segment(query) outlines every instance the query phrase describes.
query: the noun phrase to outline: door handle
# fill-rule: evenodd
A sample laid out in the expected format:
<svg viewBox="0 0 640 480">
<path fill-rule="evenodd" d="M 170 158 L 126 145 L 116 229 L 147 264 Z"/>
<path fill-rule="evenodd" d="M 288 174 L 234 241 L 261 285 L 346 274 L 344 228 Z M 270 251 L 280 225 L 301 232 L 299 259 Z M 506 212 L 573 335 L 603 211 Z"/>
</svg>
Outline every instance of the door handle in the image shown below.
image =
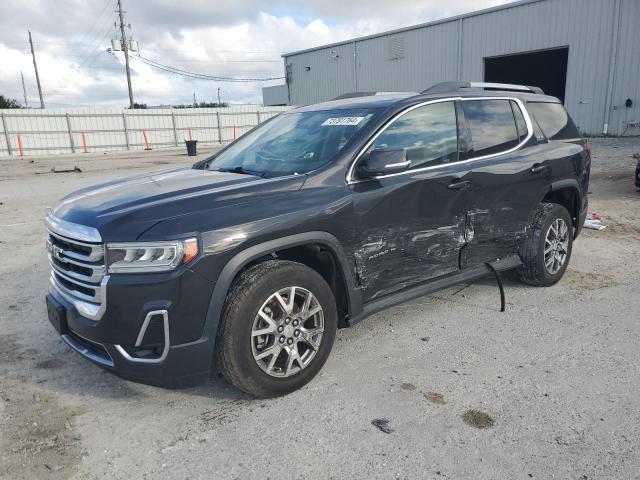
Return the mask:
<svg viewBox="0 0 640 480">
<path fill-rule="evenodd" d="M 471 184 L 471 181 L 467 180 L 460 180 L 458 179 L 449 184 L 447 188 L 450 190 L 463 190 L 469 188 Z"/>
<path fill-rule="evenodd" d="M 546 165 L 538 164 L 534 164 L 532 168 L 530 169 L 531 173 L 536 174 L 538 174 L 544 172 L 548 169 L 548 166 Z"/>
</svg>

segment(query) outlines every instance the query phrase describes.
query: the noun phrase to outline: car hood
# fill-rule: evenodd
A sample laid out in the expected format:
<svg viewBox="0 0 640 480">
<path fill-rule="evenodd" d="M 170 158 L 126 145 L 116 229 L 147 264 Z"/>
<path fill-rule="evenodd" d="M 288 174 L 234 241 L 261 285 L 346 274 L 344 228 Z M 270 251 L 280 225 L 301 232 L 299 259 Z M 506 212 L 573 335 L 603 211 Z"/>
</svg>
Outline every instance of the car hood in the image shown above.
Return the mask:
<svg viewBox="0 0 640 480">
<path fill-rule="evenodd" d="M 298 175 L 266 179 L 257 176 L 186 168 L 178 168 L 121 179 L 82 189 L 65 197 L 50 213 L 59 219 L 99 229 L 104 241 L 133 240 L 145 230 L 158 222 L 201 210 L 209 210 L 241 204 L 299 189 L 304 182 L 305 175 Z"/>
</svg>

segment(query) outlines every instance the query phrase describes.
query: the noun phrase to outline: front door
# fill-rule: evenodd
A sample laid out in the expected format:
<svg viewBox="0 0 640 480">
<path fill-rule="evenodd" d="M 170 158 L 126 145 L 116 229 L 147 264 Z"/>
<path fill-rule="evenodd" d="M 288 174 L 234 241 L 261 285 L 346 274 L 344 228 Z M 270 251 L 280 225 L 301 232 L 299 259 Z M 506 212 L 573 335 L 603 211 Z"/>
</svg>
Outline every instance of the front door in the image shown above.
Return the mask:
<svg viewBox="0 0 640 480">
<path fill-rule="evenodd" d="M 404 149 L 408 160 L 412 162 L 407 171 L 373 179 L 358 179 L 356 165 L 353 181 L 350 185 L 357 219 L 358 236 L 361 241 L 355 252 L 358 276 L 364 292 L 366 302 L 437 277 L 458 271 L 460 250 L 465 243 L 466 191 L 468 170 L 466 164 L 458 164 L 458 140 L 455 107 L 452 100 L 427 104 L 409 109 L 380 133 L 358 162 L 364 162 L 372 149 Z"/>
</svg>

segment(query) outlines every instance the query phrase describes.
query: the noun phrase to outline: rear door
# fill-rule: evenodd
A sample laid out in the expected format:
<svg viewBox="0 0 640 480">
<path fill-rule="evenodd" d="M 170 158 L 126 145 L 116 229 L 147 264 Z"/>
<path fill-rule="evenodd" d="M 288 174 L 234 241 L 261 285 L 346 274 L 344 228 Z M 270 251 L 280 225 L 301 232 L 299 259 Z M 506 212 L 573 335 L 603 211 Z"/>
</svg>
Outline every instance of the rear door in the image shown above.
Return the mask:
<svg viewBox="0 0 640 480">
<path fill-rule="evenodd" d="M 566 111 L 562 104 L 554 102 L 528 102 L 526 107 L 532 118 L 537 124 L 548 140 L 545 149 L 545 153 L 548 163 L 552 182 L 570 182 L 577 178 L 581 204 L 577 206 L 582 213 L 587 209 L 587 195 L 591 158 L 585 142 L 574 123 Z"/>
<path fill-rule="evenodd" d="M 530 219 L 530 214 L 549 186 L 549 174 L 548 163 L 533 134 L 532 123 L 520 100 L 505 98 L 479 98 L 473 99 L 461 99 L 460 104 L 464 115 L 471 146 L 469 153 L 471 171 L 469 177 L 471 184 L 469 192 L 469 207 L 467 221 L 467 235 L 468 243 L 461 258 L 463 267 L 497 259 L 517 251 L 518 246 L 526 234 Z"/>
<path fill-rule="evenodd" d="M 363 288 L 366 302 L 439 276 L 455 272 L 459 269 L 459 253 L 465 242 L 464 233 L 466 210 L 466 183 L 467 166 L 458 162 L 459 158 L 457 136 L 456 108 L 453 101 L 441 101 L 411 108 L 403 113 L 374 138 L 358 162 L 365 161 L 368 153 L 373 149 L 404 149 L 412 164 L 406 172 L 364 180 L 357 177 L 357 162 L 350 184 L 357 220 L 356 228 L 361 242 L 355 252 L 359 278 Z"/>
</svg>

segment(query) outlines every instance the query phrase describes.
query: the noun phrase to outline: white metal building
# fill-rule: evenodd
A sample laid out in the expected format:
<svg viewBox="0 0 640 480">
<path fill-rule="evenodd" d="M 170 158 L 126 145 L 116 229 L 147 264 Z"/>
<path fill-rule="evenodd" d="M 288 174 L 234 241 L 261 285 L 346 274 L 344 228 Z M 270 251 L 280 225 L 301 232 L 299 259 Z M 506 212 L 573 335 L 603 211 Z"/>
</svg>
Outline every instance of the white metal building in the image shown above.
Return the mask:
<svg viewBox="0 0 640 480">
<path fill-rule="evenodd" d="M 584 133 L 594 134 L 639 135 L 640 128 L 640 0 L 524 0 L 451 18 L 283 55 L 287 82 L 289 104 L 302 105 L 328 100 L 345 93 L 360 91 L 420 91 L 438 82 L 452 80 L 484 81 L 527 84 L 542 87 L 546 93 L 560 97 Z"/>
</svg>

